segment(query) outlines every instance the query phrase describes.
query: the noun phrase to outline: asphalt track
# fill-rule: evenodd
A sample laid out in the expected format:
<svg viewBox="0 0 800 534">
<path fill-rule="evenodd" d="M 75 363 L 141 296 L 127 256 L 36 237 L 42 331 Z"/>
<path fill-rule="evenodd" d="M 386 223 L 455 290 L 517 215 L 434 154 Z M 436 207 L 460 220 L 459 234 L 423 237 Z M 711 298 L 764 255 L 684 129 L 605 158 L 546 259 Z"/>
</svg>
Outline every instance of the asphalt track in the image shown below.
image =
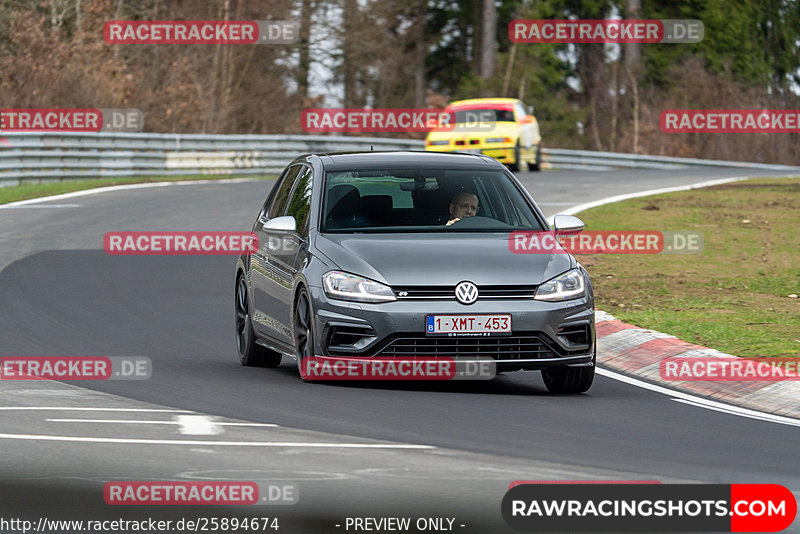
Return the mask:
<svg viewBox="0 0 800 534">
<path fill-rule="evenodd" d="M 108 256 L 102 250 L 102 235 L 111 230 L 247 230 L 273 182 L 245 181 L 131 189 L 0 209 L 0 356 L 89 355 L 150 357 L 154 368 L 151 380 L 60 383 L 0 382 L 0 510 L 3 516 L 93 519 L 116 517 L 271 515 L 281 518 L 281 532 L 343 532 L 346 516 L 452 517 L 457 532 L 507 531 L 500 514 L 500 501 L 510 481 L 538 479 L 637 479 L 723 483 L 778 483 L 800 493 L 800 465 L 796 459 L 800 428 L 722 413 L 678 402 L 668 396 L 599 375 L 587 395 L 549 396 L 538 373 L 509 373 L 489 382 L 335 385 L 302 383 L 293 361 L 286 358 L 279 369 L 248 369 L 237 362 L 233 329 L 233 257 Z M 102 484 L 110 480 L 163 480 L 180 478 L 279 481 L 296 484 L 300 490 L 299 504 L 231 510 L 152 507 L 107 507 L 102 500 Z M 671 171 L 554 171 L 519 175 L 547 215 L 608 196 L 745 175 L 741 169 L 691 169 Z M 171 424 L 181 409 L 211 416 L 217 421 L 266 423 L 278 426 L 215 426 L 219 434 L 197 435 Z M 130 412 L 130 408 L 178 410 L 174 412 Z M 103 407 L 109 411 L 76 410 Z"/>
</svg>

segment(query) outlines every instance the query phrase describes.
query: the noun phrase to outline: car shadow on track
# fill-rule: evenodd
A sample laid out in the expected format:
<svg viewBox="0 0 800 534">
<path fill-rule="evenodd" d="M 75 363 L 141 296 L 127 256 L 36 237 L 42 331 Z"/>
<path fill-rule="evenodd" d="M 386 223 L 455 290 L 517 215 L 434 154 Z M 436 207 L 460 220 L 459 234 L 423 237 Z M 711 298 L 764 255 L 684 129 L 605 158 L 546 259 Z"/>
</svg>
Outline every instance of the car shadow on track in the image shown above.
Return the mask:
<svg viewBox="0 0 800 534">
<path fill-rule="evenodd" d="M 295 379 L 301 384 L 310 386 L 331 387 L 338 387 L 350 389 L 400 391 L 413 391 L 503 395 L 554 396 L 545 389 L 539 371 L 519 371 L 503 373 L 490 380 L 326 380 L 302 382 L 299 377 L 295 361 L 284 357 L 284 363 L 278 368 L 265 370 L 271 373 L 278 373 L 283 377 Z M 583 395 L 588 397 L 591 393 Z"/>
</svg>

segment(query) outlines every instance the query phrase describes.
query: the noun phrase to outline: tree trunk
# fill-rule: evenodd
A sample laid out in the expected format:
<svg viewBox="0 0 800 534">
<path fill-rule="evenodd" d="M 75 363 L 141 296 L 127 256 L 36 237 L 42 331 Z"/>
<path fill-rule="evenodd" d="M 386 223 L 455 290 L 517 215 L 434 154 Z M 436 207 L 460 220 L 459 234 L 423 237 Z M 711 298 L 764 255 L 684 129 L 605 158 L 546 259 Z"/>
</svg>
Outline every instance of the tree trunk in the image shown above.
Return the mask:
<svg viewBox="0 0 800 534">
<path fill-rule="evenodd" d="M 640 105 L 638 91 L 638 84 L 634 75 L 629 70 L 628 74 L 630 79 L 633 98 L 633 153 L 639 153 L 639 111 Z"/>
<path fill-rule="evenodd" d="M 502 89 L 501 96 L 508 96 L 511 74 L 513 70 L 517 46 L 517 43 L 513 43 L 510 52 Z"/>
<path fill-rule="evenodd" d="M 611 81 L 612 87 L 612 103 L 611 116 L 610 149 L 612 152 L 616 151 L 617 141 L 618 112 L 619 88 L 619 62 L 615 61 L 612 65 L 612 77 Z"/>
<path fill-rule="evenodd" d="M 641 43 L 626 43 L 624 45 L 625 65 L 629 71 L 636 72 L 640 64 L 641 56 Z M 627 0 L 626 4 L 625 19 L 638 19 L 641 11 L 641 0 Z"/>
<path fill-rule="evenodd" d="M 308 80 L 311 60 L 310 59 L 310 42 L 311 14 L 313 7 L 311 0 L 302 0 L 301 4 L 299 36 L 300 40 L 299 45 L 299 65 L 297 77 L 298 93 L 301 102 L 308 98 Z"/>
<path fill-rule="evenodd" d="M 427 53 L 426 26 L 427 4 L 427 0 L 419 0 L 417 10 L 416 25 L 415 54 L 415 107 L 422 108 L 426 106 L 426 88 L 425 69 Z"/>
<path fill-rule="evenodd" d="M 354 55 L 355 45 L 354 41 L 357 33 L 357 23 L 356 19 L 358 8 L 357 0 L 344 0 L 344 32 L 343 55 L 344 93 L 344 108 L 351 108 L 356 107 L 356 71 L 357 67 Z"/>
<path fill-rule="evenodd" d="M 495 67 L 496 33 L 497 14 L 494 0 L 483 0 L 481 40 L 481 49 L 480 76 L 484 79 L 488 79 L 493 75 Z"/>
<path fill-rule="evenodd" d="M 75 35 L 76 35 L 79 46 L 83 44 L 82 37 L 82 19 L 81 4 L 81 0 L 75 0 L 76 29 Z"/>
</svg>

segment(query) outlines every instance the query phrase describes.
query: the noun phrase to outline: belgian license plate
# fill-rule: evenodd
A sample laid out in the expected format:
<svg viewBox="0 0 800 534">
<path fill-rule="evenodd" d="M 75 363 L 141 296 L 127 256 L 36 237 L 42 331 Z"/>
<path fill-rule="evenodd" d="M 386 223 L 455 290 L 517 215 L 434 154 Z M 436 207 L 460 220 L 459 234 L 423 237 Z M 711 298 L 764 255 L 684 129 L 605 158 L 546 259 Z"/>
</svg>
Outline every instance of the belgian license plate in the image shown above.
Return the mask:
<svg viewBox="0 0 800 534">
<path fill-rule="evenodd" d="M 433 335 L 481 335 L 506 334 L 511 333 L 511 314 L 494 314 L 492 315 L 430 315 L 426 317 L 426 334 Z"/>
</svg>

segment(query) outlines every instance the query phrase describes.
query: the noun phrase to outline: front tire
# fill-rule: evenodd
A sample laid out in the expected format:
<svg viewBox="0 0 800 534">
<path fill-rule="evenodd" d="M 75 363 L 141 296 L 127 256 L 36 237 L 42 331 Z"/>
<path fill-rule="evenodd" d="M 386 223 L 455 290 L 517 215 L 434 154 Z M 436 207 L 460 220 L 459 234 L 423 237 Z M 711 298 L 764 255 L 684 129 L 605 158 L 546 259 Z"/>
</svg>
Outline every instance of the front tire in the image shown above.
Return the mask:
<svg viewBox="0 0 800 534">
<path fill-rule="evenodd" d="M 595 373 L 596 363 L 596 343 L 591 367 L 569 367 L 565 366 L 549 368 L 542 371 L 542 377 L 549 392 L 556 394 L 574 394 L 583 393 L 589 390 L 592 385 Z"/>
<path fill-rule="evenodd" d="M 280 365 L 282 358 L 281 354 L 270 350 L 257 344 L 249 311 L 249 302 L 247 288 L 244 276 L 240 274 L 237 278 L 235 308 L 236 316 L 237 351 L 242 365 L 250 367 L 276 367 Z"/>
<path fill-rule="evenodd" d="M 521 162 L 521 156 L 520 143 L 518 138 L 514 150 L 515 159 L 514 163 L 508 164 L 508 169 L 512 172 L 517 172 L 520 170 Z"/>
<path fill-rule="evenodd" d="M 314 356 L 313 316 L 307 290 L 303 287 L 299 292 L 297 298 L 294 311 L 293 332 L 298 369 L 301 378 L 306 381 L 303 368 L 303 361 Z"/>
</svg>

